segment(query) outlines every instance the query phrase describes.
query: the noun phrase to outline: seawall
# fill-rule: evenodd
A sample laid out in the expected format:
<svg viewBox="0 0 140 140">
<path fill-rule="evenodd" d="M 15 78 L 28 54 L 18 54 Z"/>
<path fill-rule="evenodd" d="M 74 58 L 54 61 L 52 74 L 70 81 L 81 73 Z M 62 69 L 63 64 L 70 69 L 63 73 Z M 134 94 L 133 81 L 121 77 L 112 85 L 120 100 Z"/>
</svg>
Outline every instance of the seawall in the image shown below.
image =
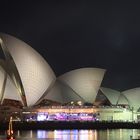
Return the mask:
<svg viewBox="0 0 140 140">
<path fill-rule="evenodd" d="M 49 121 L 45 122 L 41 121 L 43 122 L 13 122 L 13 129 L 16 130 L 35 130 L 40 129 L 45 130 L 64 129 L 120 129 L 118 128 L 127 129 L 140 129 L 140 123 L 128 122 L 94 122 L 86 121 L 88 122 L 72 121 L 74 122 L 69 121 L 63 122 L 65 121 Z M 0 125 L 0 130 L 6 130 L 8 127 L 8 122 L 1 122 Z"/>
</svg>

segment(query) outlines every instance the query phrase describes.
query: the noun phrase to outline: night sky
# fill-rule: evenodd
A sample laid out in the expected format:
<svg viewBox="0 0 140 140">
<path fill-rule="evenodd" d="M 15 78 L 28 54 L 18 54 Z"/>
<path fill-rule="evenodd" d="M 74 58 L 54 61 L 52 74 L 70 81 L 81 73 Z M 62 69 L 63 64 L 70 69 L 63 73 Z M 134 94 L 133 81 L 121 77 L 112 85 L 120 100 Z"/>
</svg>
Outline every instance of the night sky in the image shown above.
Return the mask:
<svg viewBox="0 0 140 140">
<path fill-rule="evenodd" d="M 49 2 L 41 1 L 36 2 L 32 1 L 28 2 L 23 1 L 15 2 L 6 0 L 0 4 L 0 31 L 14 36 L 22 40 L 31 46 L 41 54 L 46 60 L 50 65 L 57 76 L 58 76 L 74 69 L 86 67 L 93 67 L 102 68 L 107 70 L 103 81 L 102 86 L 122 91 L 131 88 L 140 87 L 140 3 L 134 3 L 132 0 L 131 3 L 109 3 L 105 2 L 93 3 L 88 3 L 82 0 L 80 1 L 72 1 L 68 3 L 64 1 L 53 1 Z"/>
</svg>

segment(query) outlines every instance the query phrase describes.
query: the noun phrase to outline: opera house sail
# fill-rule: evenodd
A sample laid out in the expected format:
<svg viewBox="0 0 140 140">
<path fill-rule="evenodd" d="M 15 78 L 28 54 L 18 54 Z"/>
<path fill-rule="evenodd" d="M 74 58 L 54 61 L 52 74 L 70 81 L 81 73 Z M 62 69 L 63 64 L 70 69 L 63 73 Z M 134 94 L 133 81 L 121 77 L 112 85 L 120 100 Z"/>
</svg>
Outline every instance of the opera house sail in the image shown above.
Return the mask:
<svg viewBox="0 0 140 140">
<path fill-rule="evenodd" d="M 105 71 L 104 69 L 94 68 L 82 68 L 74 70 L 73 70 L 62 75 L 57 78 L 57 82 L 56 83 L 50 92 L 50 93 L 48 92 L 45 98 L 49 98 L 48 99 L 60 102 L 65 103 L 73 101 L 81 101 L 84 103 L 89 103 L 93 104 L 93 102 L 94 102 L 99 89 L 105 73 Z M 58 99 L 62 98 L 61 99 L 61 100 Z M 59 87 L 58 85 L 59 83 Z"/>
<path fill-rule="evenodd" d="M 100 68 L 86 67 L 72 70 L 65 73 L 61 75 L 56 78 L 55 74 L 49 65 L 43 57 L 36 51 L 26 43 L 10 35 L 0 33 L 0 45 L 4 58 L 0 58 L 0 106 L 1 107 L 7 104 L 7 100 L 12 101 L 18 101 L 21 105 L 21 109 L 27 109 L 28 111 L 31 109 L 35 110 L 36 114 L 35 118 L 49 120 L 64 120 L 68 119 L 71 120 L 75 119 L 80 120 L 89 120 L 96 121 L 94 120 L 117 121 L 140 121 L 140 107 L 139 103 L 140 89 L 139 87 L 131 89 L 124 91 L 119 91 L 106 87 L 102 87 L 102 83 L 106 70 Z M 2 115 L 2 110 L 0 107 L 0 112 Z"/>
<path fill-rule="evenodd" d="M 12 36 L 5 34 L 1 33 L 0 36 L 0 44 L 4 53 L 5 57 L 5 63 L 2 64 L 2 68 L 5 70 L 8 75 L 9 78 L 11 83 L 16 87 L 17 93 L 17 97 L 15 98 L 20 97 L 17 99 L 20 99 L 24 106 L 30 106 L 34 105 L 53 84 L 56 78 L 54 73 L 48 64 L 43 58 L 43 57 L 27 44 L 20 40 Z M 1 101 L 5 98 L 3 97 L 9 98 L 13 98 L 15 97 L 14 92 L 5 95 L 6 81 L 4 85 L 4 83 L 2 83 L 3 87 L 3 92 L 1 96 Z"/>
</svg>

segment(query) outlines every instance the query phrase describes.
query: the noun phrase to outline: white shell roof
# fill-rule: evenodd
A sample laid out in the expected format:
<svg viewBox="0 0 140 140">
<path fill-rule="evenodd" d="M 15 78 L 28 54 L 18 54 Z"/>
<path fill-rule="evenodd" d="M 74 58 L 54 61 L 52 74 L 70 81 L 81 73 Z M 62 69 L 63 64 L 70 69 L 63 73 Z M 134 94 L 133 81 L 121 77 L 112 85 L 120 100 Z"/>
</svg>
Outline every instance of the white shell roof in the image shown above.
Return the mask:
<svg viewBox="0 0 140 140">
<path fill-rule="evenodd" d="M 118 100 L 121 93 L 119 91 L 108 88 L 102 87 L 100 89 L 104 95 L 105 95 L 112 105 L 116 105 Z"/>
<path fill-rule="evenodd" d="M 61 103 L 68 103 L 72 101 L 80 101 L 84 99 L 82 99 L 70 88 L 57 80 L 52 88 L 47 94 L 45 97 L 45 99 L 47 99 Z"/>
<path fill-rule="evenodd" d="M 19 73 L 23 86 L 24 89 L 27 102 L 27 105 L 30 106 L 34 105 L 38 100 L 45 92 L 49 87 L 55 80 L 56 78 L 54 73 L 48 64 L 43 58 L 43 57 L 27 44 L 20 40 L 16 38 L 9 35 L 3 34 L 1 32 L 0 37 L 7 48 L 9 52 L 13 59 Z"/>
<path fill-rule="evenodd" d="M 0 67 L 0 99 L 2 99 L 1 102 L 2 103 L 4 99 L 11 99 L 21 101 L 21 98 L 15 86 L 12 82 L 9 76 L 7 74 L 5 87 L 4 86 L 5 72 L 1 66 Z M 2 93 L 3 91 L 4 93 L 5 94 Z"/>
<path fill-rule="evenodd" d="M 120 94 L 120 97 L 119 97 L 117 105 L 129 105 L 129 103 L 126 97 L 124 96 L 126 95 Z"/>
<path fill-rule="evenodd" d="M 66 83 L 64 84 L 69 86 L 67 87 L 70 87 L 76 94 L 82 98 L 87 102 L 92 103 L 94 102 L 99 89 L 105 73 L 105 71 L 104 69 L 94 68 L 80 68 L 82 69 L 77 69 L 66 73 L 63 75 L 57 78 L 63 83 Z"/>
<path fill-rule="evenodd" d="M 0 99 L 2 99 L 2 91 L 4 80 L 4 73 L 5 73 L 2 67 L 0 65 Z"/>
<path fill-rule="evenodd" d="M 124 94 L 126 98 L 127 98 L 130 105 L 132 107 L 136 110 L 138 110 L 140 106 L 140 87 L 136 88 L 135 88 L 127 90 L 122 92 L 123 96 Z"/>
<path fill-rule="evenodd" d="M 8 77 L 7 79 L 5 88 L 4 93 L 3 100 L 6 99 L 11 99 L 21 101 L 21 97 L 18 92 L 17 88 L 15 86 L 12 82 L 10 78 Z"/>
</svg>

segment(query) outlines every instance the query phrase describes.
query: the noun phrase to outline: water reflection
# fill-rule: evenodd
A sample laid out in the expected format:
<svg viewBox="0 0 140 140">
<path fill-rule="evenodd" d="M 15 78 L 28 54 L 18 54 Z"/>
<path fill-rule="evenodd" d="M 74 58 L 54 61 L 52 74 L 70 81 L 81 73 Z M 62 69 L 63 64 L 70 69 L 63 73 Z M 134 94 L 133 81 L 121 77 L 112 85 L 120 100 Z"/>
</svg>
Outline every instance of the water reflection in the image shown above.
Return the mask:
<svg viewBox="0 0 140 140">
<path fill-rule="evenodd" d="M 54 138 L 59 139 L 66 140 L 64 139 L 71 140 L 94 140 L 95 139 L 95 135 L 93 134 L 97 131 L 93 130 L 55 130 L 54 133 Z"/>
<path fill-rule="evenodd" d="M 98 130 L 80 130 L 74 129 L 76 130 L 48 130 L 50 131 L 45 130 L 41 130 L 33 131 L 34 130 L 26 131 L 17 131 L 15 132 L 16 138 L 18 140 L 28 140 L 26 139 L 34 140 L 38 140 L 43 139 L 41 140 L 48 138 L 46 139 L 57 140 L 129 140 L 131 134 L 133 137 L 134 138 L 138 138 L 139 135 L 140 137 L 140 129 L 116 129 Z M 0 140 L 4 140 L 5 138 L 5 133 L 4 131 L 0 131 Z"/>
</svg>

